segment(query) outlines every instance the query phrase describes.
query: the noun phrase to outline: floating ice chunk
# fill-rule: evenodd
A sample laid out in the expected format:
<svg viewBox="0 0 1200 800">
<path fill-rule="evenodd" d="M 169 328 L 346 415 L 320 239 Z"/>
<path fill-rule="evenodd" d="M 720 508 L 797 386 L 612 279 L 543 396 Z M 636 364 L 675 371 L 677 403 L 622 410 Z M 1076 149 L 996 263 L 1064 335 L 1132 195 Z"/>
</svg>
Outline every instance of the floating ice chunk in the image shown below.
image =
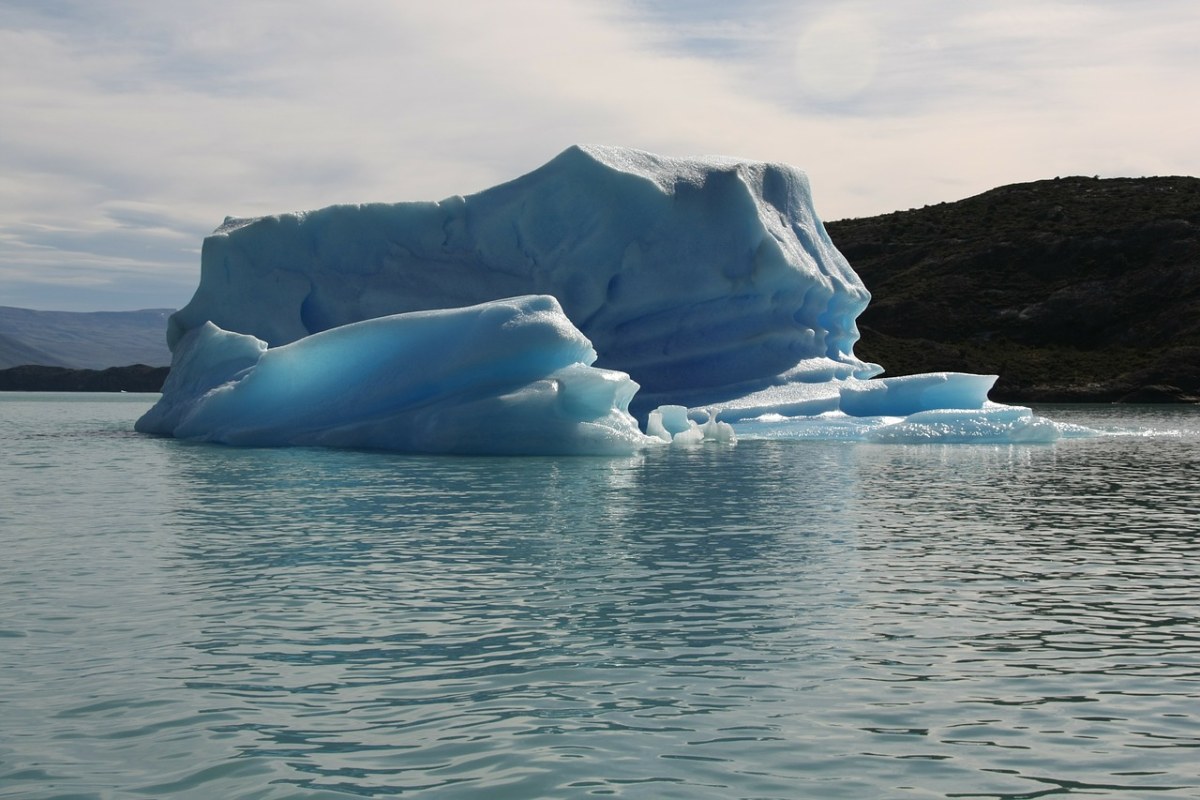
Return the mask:
<svg viewBox="0 0 1200 800">
<path fill-rule="evenodd" d="M 707 419 L 699 425 L 704 441 L 725 444 L 736 444 L 736 435 L 732 426 L 719 420 L 715 409 L 709 409 L 707 413 Z"/>
<path fill-rule="evenodd" d="M 989 402 L 981 409 L 941 409 L 919 412 L 906 416 L 853 416 L 837 411 L 811 416 L 788 416 L 769 414 L 732 423 L 738 438 L 746 439 L 848 441 L 901 444 L 937 443 L 942 444 L 978 443 L 1001 444 L 1051 443 L 1061 438 L 1079 438 L 1097 435 L 1097 431 L 1081 426 L 1056 422 L 1036 415 L 1029 408 L 1004 405 Z"/>
<path fill-rule="evenodd" d="M 784 416 L 777 414 L 765 414 L 757 418 L 747 419 L 733 423 L 733 428 L 740 439 L 752 440 L 761 439 L 777 440 L 842 441 L 866 441 L 875 429 L 901 421 L 902 417 L 852 417 L 838 411 L 831 411 L 811 416 Z"/>
<path fill-rule="evenodd" d="M 668 404 L 659 407 L 649 414 L 646 431 L 648 435 L 656 437 L 670 443 L 676 436 L 684 434 L 696 426 L 688 419 L 686 406 Z"/>
<path fill-rule="evenodd" d="M 160 401 L 136 423 L 137 430 L 189 439 L 258 446 L 315 445 L 437 453 L 518 454 L 628 454 L 660 441 L 642 434 L 626 407 L 638 386 L 623 373 L 591 367 L 595 354 L 589 342 L 567 319 L 553 297 L 527 296 L 464 308 L 389 316 L 342 326 L 273 349 L 249 335 L 227 333 L 210 322 L 191 331 L 176 344 L 175 361 Z"/>
<path fill-rule="evenodd" d="M 705 419 L 703 423 L 698 423 L 689 418 L 689 413 L 687 407 L 676 405 L 664 405 L 650 412 L 647 424 L 647 434 L 674 445 L 691 445 L 709 442 L 727 444 L 736 444 L 736 435 L 730 424 L 719 421 L 715 410 L 704 410 Z"/>
<path fill-rule="evenodd" d="M 761 390 L 701 409 L 692 409 L 693 416 L 705 410 L 715 418 L 730 423 L 737 437 L 748 439 L 817 440 L 895 442 L 982 442 L 1050 442 L 1068 433 L 1065 427 L 1033 415 L 1029 409 L 992 403 L 986 398 L 996 376 L 941 372 L 892 378 L 830 380 L 822 383 L 787 383 Z"/>
<path fill-rule="evenodd" d="M 864 417 L 885 415 L 902 416 L 934 409 L 980 409 L 988 402 L 988 394 L 998 376 L 947 372 L 923 374 L 867 380 L 848 380 L 840 388 L 840 410 L 850 415 Z"/>
<path fill-rule="evenodd" d="M 898 422 L 880 427 L 870 432 L 866 438 L 872 442 L 1001 443 L 1047 443 L 1060 439 L 1061 431 L 1054 422 L 1034 415 L 1029 408 L 992 404 L 984 409 L 941 409 L 915 413 Z"/>
</svg>

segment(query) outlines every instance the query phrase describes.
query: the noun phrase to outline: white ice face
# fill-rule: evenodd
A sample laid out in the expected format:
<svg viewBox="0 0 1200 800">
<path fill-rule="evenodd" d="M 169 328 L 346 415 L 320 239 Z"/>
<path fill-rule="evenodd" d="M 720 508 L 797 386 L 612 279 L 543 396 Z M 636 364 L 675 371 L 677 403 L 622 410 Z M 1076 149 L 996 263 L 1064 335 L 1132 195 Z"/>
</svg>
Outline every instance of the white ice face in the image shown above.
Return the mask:
<svg viewBox="0 0 1200 800">
<path fill-rule="evenodd" d="M 140 431 L 248 445 L 313 444 L 429 452 L 518 453 L 626 453 L 661 443 L 732 442 L 739 427 L 753 435 L 788 422 L 791 431 L 830 429 L 805 422 L 821 415 L 881 421 L 838 426 L 862 437 L 909 414 L 945 409 L 960 410 L 958 427 L 1004 438 L 1000 416 L 980 422 L 994 377 L 946 373 L 866 381 L 883 370 L 855 358 L 856 321 L 870 294 L 830 240 L 813 209 L 807 178 L 792 167 L 719 158 L 672 159 L 621 148 L 573 147 L 530 174 L 477 194 L 438 202 L 341 206 L 251 220 L 230 219 L 204 242 L 200 285 L 190 303 L 171 318 L 167 337 L 175 358 L 162 401 L 137 424 Z M 939 428 L 890 429 L 892 439 L 929 440 Z M 667 405 L 692 410 L 660 410 L 650 437 L 634 422 Z M 1028 426 L 1011 420 L 1012 438 L 1031 435 Z"/>
</svg>

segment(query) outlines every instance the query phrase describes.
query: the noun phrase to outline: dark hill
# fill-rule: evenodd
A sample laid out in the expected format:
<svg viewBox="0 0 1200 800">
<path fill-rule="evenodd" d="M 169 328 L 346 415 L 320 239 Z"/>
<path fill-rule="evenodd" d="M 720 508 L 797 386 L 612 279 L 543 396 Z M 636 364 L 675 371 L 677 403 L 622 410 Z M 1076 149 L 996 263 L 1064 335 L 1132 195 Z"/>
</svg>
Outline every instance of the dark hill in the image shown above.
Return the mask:
<svg viewBox="0 0 1200 800">
<path fill-rule="evenodd" d="M 859 322 L 862 338 L 855 353 L 883 365 L 894 375 L 944 370 L 1000 374 L 992 399 L 1014 401 L 1196 401 L 1200 396 L 1200 179 L 1188 177 L 1105 179 L 1070 177 L 1002 187 L 965 200 L 874 217 L 827 223 L 827 230 L 874 296 Z"/>
<path fill-rule="evenodd" d="M 27 365 L 0 370 L 0 391 L 103 392 L 159 392 L 169 371 L 169 367 L 156 367 L 137 364 L 123 367 L 113 367 L 102 370 L 76 369 L 49 366 Z"/>
</svg>

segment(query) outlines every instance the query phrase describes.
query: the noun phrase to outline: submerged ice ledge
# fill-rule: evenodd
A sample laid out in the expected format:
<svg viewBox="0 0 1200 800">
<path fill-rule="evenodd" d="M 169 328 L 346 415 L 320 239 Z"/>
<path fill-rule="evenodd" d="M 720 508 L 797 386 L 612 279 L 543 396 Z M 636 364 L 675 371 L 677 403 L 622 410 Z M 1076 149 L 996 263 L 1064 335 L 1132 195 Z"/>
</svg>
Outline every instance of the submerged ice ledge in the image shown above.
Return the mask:
<svg viewBox="0 0 1200 800">
<path fill-rule="evenodd" d="M 877 379 L 881 368 L 855 357 L 856 320 L 870 296 L 815 216 L 806 176 L 789 166 L 723 159 L 671 159 L 622 148 L 573 147 L 529 175 L 471 196 L 430 203 L 331 207 L 313 212 L 228 222 L 204 241 L 200 284 L 190 303 L 170 318 L 168 334 L 174 362 L 161 399 L 135 426 L 142 432 L 242 445 L 317 445 L 444 453 L 628 453 L 654 446 L 736 441 L 736 437 L 869 439 L 875 441 L 1048 441 L 1065 431 L 1023 409 L 989 403 L 986 395 L 996 377 L 946 373 Z"/>
</svg>

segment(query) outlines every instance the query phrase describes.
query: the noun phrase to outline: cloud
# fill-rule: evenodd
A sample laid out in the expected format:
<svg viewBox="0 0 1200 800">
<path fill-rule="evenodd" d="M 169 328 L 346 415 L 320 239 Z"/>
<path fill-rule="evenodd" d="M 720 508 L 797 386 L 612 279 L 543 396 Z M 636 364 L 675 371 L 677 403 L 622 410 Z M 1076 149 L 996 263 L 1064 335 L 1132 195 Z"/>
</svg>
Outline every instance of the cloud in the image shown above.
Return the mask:
<svg viewBox="0 0 1200 800">
<path fill-rule="evenodd" d="M 0 305 L 39 296 L 38 307 L 88 307 L 98 282 L 143 298 L 150 283 L 171 294 L 151 305 L 182 305 L 196 281 L 198 241 L 226 215 L 246 216 L 350 202 L 432 199 L 478 190 L 533 169 L 573 142 L 621 143 L 674 155 L 721 153 L 789 162 L 809 171 L 822 217 L 859 216 L 961 197 L 1004 183 L 1065 174 L 1194 173 L 1200 58 L 1188 34 L 1200 27 L 1200 10 L 1181 0 L 1131 6 L 1116 2 L 820 2 L 669 0 L 531 0 L 430 3 L 211 0 L 203 4 L 135 0 L 11 1 L 0 8 L 0 109 L 0 271 Z"/>
<path fill-rule="evenodd" d="M 852 10 L 837 10 L 820 15 L 803 26 L 795 43 L 795 77 L 803 92 L 818 101 L 835 102 L 853 98 L 876 82 L 882 45 L 876 26 L 869 15 Z"/>
</svg>

